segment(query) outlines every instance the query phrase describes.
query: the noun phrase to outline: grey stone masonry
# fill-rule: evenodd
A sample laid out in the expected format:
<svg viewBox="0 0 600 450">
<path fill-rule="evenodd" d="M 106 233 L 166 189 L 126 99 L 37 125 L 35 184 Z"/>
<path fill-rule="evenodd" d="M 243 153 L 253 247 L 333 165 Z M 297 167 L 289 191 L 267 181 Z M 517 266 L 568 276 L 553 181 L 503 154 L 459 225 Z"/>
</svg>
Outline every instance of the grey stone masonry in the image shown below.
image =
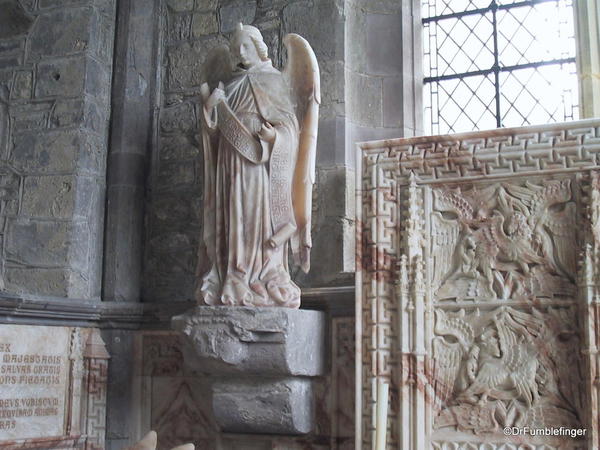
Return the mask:
<svg viewBox="0 0 600 450">
<path fill-rule="evenodd" d="M 212 387 L 214 416 L 222 431 L 240 433 L 284 434 L 292 435 L 309 433 L 314 428 L 313 385 L 310 377 L 323 376 L 326 371 L 326 316 L 325 312 L 281 308 L 220 307 L 199 306 L 186 313 L 172 319 L 172 327 L 184 335 L 186 343 L 182 348 L 185 364 L 200 374 L 210 375 L 214 381 Z"/>
<path fill-rule="evenodd" d="M 237 380 L 216 381 L 213 387 L 213 410 L 216 421 L 224 432 L 237 433 L 252 433 L 257 432 L 272 434 L 306 434 L 313 430 L 312 416 L 313 390 L 310 380 L 299 378 L 277 379 L 260 378 L 251 380 L 247 378 Z"/>
<path fill-rule="evenodd" d="M 2 20 L 12 21 L 12 26 L 7 28 L 0 24 L 0 193 L 0 277 L 4 290 L 14 293 L 92 299 L 99 299 L 100 293 L 105 174 L 115 13 L 114 0 L 91 0 L 72 2 L 49 0 L 29 1 L 3 0 L 0 4 Z"/>
<path fill-rule="evenodd" d="M 323 346 L 325 341 L 326 324 L 325 313 L 319 311 L 299 310 L 284 308 L 220 307 L 198 306 L 190 311 L 172 319 L 173 328 L 183 333 L 189 343 L 187 361 L 199 372 L 213 374 L 246 374 L 280 376 L 321 376 L 325 370 Z"/>
</svg>

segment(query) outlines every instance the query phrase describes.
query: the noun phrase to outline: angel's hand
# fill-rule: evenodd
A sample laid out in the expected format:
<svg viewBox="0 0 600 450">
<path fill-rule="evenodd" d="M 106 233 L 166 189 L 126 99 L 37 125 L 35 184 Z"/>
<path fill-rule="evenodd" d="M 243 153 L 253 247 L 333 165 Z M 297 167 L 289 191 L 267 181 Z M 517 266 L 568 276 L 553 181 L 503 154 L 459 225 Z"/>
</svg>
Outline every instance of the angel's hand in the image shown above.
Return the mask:
<svg viewBox="0 0 600 450">
<path fill-rule="evenodd" d="M 210 110 L 216 106 L 220 103 L 225 101 L 226 99 L 225 93 L 222 89 L 218 88 L 216 88 L 212 93 L 208 99 L 207 99 L 205 104 L 207 109 Z"/>
<path fill-rule="evenodd" d="M 260 131 L 258 132 L 258 136 L 261 140 L 265 141 L 270 144 L 272 144 L 275 140 L 276 136 L 276 132 L 274 127 L 269 122 L 265 122 L 262 126 Z"/>
<path fill-rule="evenodd" d="M 202 84 L 200 88 L 200 92 L 203 103 L 206 104 L 210 95 L 210 88 L 208 84 L 206 82 Z"/>
</svg>

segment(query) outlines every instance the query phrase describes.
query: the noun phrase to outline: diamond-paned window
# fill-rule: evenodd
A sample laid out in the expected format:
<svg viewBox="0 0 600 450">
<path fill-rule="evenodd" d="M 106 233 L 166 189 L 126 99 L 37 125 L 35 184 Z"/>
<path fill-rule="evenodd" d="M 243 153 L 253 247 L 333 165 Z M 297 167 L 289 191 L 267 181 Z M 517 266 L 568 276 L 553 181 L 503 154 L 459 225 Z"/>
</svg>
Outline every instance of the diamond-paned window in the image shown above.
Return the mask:
<svg viewBox="0 0 600 450">
<path fill-rule="evenodd" d="M 440 134 L 503 127 L 521 126 L 577 119 L 579 115 L 577 78 L 575 56 L 576 48 L 574 28 L 573 0 L 423 0 L 424 50 L 424 107 L 425 131 L 431 134 Z"/>
</svg>

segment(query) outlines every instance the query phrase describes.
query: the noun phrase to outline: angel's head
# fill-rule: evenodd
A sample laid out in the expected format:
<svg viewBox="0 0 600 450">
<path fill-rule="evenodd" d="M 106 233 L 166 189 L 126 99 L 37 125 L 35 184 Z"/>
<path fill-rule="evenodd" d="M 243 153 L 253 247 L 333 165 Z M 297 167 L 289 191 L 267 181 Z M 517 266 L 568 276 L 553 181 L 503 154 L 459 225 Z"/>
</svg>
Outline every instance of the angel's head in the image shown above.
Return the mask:
<svg viewBox="0 0 600 450">
<path fill-rule="evenodd" d="M 256 27 L 239 23 L 233 36 L 230 42 L 230 46 L 232 54 L 235 60 L 235 65 L 245 68 L 250 68 L 261 62 L 269 60 L 268 55 L 268 49 L 259 30 Z"/>
</svg>

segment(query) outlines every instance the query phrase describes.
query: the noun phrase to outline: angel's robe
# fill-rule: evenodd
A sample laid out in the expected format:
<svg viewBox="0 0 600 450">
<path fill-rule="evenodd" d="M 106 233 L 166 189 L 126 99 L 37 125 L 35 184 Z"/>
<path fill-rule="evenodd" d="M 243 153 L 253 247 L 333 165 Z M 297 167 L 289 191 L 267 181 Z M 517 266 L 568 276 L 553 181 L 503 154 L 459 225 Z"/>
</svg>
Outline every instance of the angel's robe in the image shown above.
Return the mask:
<svg viewBox="0 0 600 450">
<path fill-rule="evenodd" d="M 204 228 L 204 242 L 211 267 L 203 277 L 196 297 L 208 305 L 284 306 L 298 307 L 300 302 L 300 290 L 290 278 L 287 266 L 287 240 L 296 228 L 294 218 L 291 194 L 291 183 L 298 145 L 298 124 L 282 74 L 267 61 L 246 70 L 236 71 L 233 79 L 225 86 L 226 104 L 209 111 L 204 108 L 203 140 L 205 156 Z M 274 126 L 276 137 L 272 145 L 259 139 L 258 132 L 266 121 Z M 271 241 L 278 244 L 273 248 Z"/>
</svg>

